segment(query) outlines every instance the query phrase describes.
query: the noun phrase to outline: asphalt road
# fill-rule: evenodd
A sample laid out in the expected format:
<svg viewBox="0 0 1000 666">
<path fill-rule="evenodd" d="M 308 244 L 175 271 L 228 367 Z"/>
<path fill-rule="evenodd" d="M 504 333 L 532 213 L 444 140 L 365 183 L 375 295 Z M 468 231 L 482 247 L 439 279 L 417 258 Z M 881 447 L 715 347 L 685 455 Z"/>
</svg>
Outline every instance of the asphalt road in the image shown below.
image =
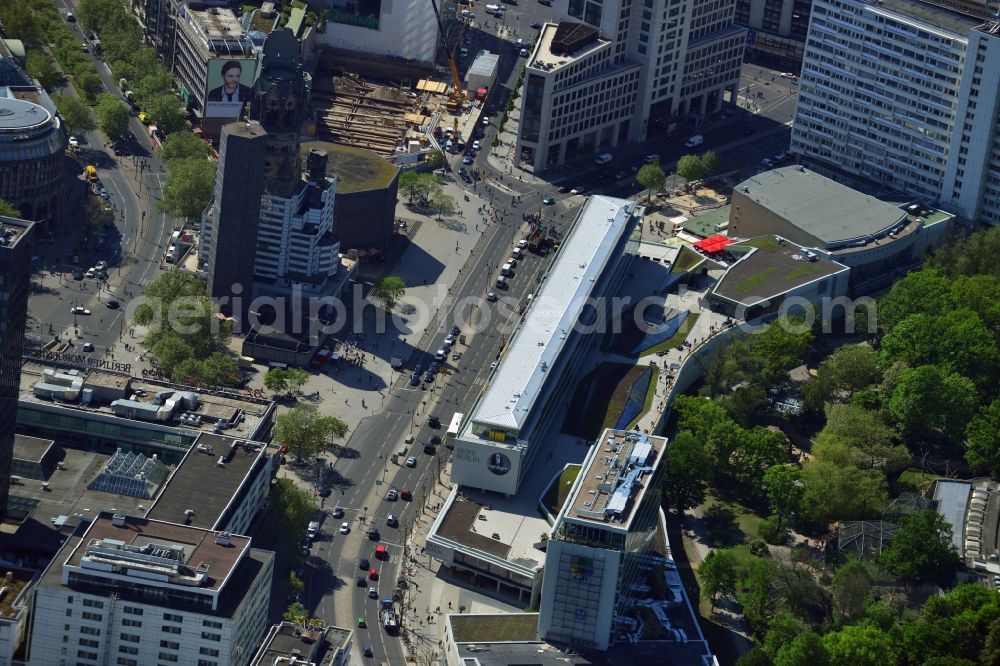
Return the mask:
<svg viewBox="0 0 1000 666">
<path fill-rule="evenodd" d="M 93 356 L 102 357 L 106 350 L 115 346 L 122 331 L 127 327 L 125 305 L 156 277 L 167 238 L 173 227 L 172 219 L 155 209 L 165 175 L 144 126 L 134 116 L 130 118 L 131 138 L 127 144 L 129 156 L 115 156 L 98 131 L 87 132 L 81 139 L 79 158 L 82 165 L 91 164 L 97 168 L 99 179 L 110 195 L 105 204 L 113 207 L 115 230 L 108 230 L 106 244 L 102 249 L 92 245 L 79 254 L 79 268 L 84 271 L 101 259 L 108 262 L 108 280 L 103 282 L 93 279 L 73 280 L 74 264 L 72 246 L 74 235 L 68 229 L 38 250 L 44 261 L 40 273 L 36 275 L 36 287 L 29 302 L 29 312 L 34 324 L 28 335 L 38 342 L 47 342 L 53 334 L 68 335 L 74 342 L 76 353 L 82 353 L 83 343 L 90 342 L 96 347 Z M 121 97 L 113 75 L 104 62 L 90 54 L 105 90 Z M 73 315 L 70 310 L 75 306 L 85 307 L 92 315 Z M 83 43 L 84 37 L 80 23 L 74 23 L 74 32 Z M 108 309 L 106 305 L 113 298 L 123 306 L 116 310 Z M 75 5 L 63 2 L 60 7 L 76 11 Z M 121 347 L 117 359 L 129 363 Z"/>
</svg>

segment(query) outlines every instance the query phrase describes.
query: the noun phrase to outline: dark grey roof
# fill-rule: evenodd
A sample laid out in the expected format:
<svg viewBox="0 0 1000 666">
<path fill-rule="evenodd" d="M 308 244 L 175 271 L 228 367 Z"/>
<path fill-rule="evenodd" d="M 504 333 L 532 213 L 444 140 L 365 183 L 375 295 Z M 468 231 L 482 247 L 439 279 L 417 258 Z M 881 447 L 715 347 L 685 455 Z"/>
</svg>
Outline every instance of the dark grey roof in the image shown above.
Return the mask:
<svg viewBox="0 0 1000 666">
<path fill-rule="evenodd" d="M 855 190 L 800 166 L 790 166 L 763 172 L 736 185 L 736 190 L 808 234 L 829 245 L 856 239 L 862 239 L 882 234 L 896 225 L 905 217 L 904 211 L 891 204 Z"/>
</svg>

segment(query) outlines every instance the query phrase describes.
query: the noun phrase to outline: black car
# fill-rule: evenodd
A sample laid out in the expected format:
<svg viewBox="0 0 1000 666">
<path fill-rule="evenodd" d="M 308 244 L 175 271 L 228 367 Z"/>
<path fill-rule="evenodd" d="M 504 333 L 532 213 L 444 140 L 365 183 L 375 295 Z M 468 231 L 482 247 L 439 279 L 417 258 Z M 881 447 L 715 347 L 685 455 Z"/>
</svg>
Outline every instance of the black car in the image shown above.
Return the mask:
<svg viewBox="0 0 1000 666">
<path fill-rule="evenodd" d="M 459 335 L 461 330 L 459 326 L 455 325 L 451 327 L 450 334 L 455 336 Z"/>
<path fill-rule="evenodd" d="M 410 376 L 409 384 L 412 386 L 418 386 L 420 383 L 420 375 L 419 375 L 415 373 Z"/>
<path fill-rule="evenodd" d="M 428 443 L 424 445 L 424 449 L 423 449 L 425 454 L 433 455 L 437 452 L 433 444 Z"/>
<path fill-rule="evenodd" d="M 114 300 L 110 300 L 106 302 L 106 307 L 110 309 L 117 309 L 120 307 L 120 303 L 118 301 Z"/>
<path fill-rule="evenodd" d="M 373 657 L 373 651 L 371 646 L 366 644 L 363 648 L 363 653 L 365 657 Z"/>
<path fill-rule="evenodd" d="M 472 179 L 469 175 L 467 171 L 463 166 L 458 169 L 458 174 L 465 182 L 470 184 L 472 183 Z"/>
<path fill-rule="evenodd" d="M 561 193 L 567 193 L 572 189 L 570 185 L 564 185 L 559 187 L 558 192 Z"/>
<path fill-rule="evenodd" d="M 359 569 L 367 571 L 371 568 L 369 560 L 366 558 L 360 558 L 358 561 Z"/>
<path fill-rule="evenodd" d="M 428 423 L 431 428 L 441 428 L 441 423 L 439 417 L 431 415 L 428 420 Z"/>
<path fill-rule="evenodd" d="M 541 24 L 537 22 L 533 22 L 530 27 L 536 30 L 540 30 L 542 26 Z"/>
<path fill-rule="evenodd" d="M 358 587 L 362 587 L 362 588 L 367 586 L 367 582 L 365 577 L 363 576 L 358 576 L 356 579 L 356 584 Z"/>
<path fill-rule="evenodd" d="M 432 445 L 436 445 L 441 443 L 441 441 L 442 441 L 440 436 L 435 434 L 436 435 L 432 435 L 430 441 Z"/>
<path fill-rule="evenodd" d="M 422 378 L 425 383 L 430 383 L 434 381 L 434 373 L 429 370 L 424 373 Z"/>
<path fill-rule="evenodd" d="M 371 540 L 376 541 L 380 539 L 380 532 L 376 529 L 373 528 L 368 531 L 368 538 Z"/>
<path fill-rule="evenodd" d="M 83 280 L 84 276 L 83 272 L 78 270 L 73 273 L 73 279 L 77 281 L 79 281 Z"/>
</svg>

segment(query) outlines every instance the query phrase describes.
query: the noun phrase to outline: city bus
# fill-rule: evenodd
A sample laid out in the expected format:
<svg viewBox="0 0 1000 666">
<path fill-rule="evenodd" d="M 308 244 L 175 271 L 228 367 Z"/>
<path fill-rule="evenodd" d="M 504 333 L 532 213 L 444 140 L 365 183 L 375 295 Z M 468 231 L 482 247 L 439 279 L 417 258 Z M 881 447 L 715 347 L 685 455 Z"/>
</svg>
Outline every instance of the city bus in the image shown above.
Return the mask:
<svg viewBox="0 0 1000 666">
<path fill-rule="evenodd" d="M 464 415 L 459 412 L 455 412 L 445 435 L 445 443 L 448 449 L 454 449 L 454 443 L 457 438 Z"/>
</svg>

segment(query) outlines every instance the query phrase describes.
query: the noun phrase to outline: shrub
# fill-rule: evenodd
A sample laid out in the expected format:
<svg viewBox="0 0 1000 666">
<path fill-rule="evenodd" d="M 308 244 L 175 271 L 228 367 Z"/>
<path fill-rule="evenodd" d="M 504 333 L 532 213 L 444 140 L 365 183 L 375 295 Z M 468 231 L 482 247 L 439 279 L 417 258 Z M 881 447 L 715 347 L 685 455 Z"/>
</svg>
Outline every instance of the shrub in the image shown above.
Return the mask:
<svg viewBox="0 0 1000 666">
<path fill-rule="evenodd" d="M 763 539 L 766 543 L 773 545 L 783 545 L 787 542 L 788 536 L 788 531 L 781 523 L 777 516 L 772 516 L 761 522 L 758 528 L 758 536 Z"/>
</svg>

